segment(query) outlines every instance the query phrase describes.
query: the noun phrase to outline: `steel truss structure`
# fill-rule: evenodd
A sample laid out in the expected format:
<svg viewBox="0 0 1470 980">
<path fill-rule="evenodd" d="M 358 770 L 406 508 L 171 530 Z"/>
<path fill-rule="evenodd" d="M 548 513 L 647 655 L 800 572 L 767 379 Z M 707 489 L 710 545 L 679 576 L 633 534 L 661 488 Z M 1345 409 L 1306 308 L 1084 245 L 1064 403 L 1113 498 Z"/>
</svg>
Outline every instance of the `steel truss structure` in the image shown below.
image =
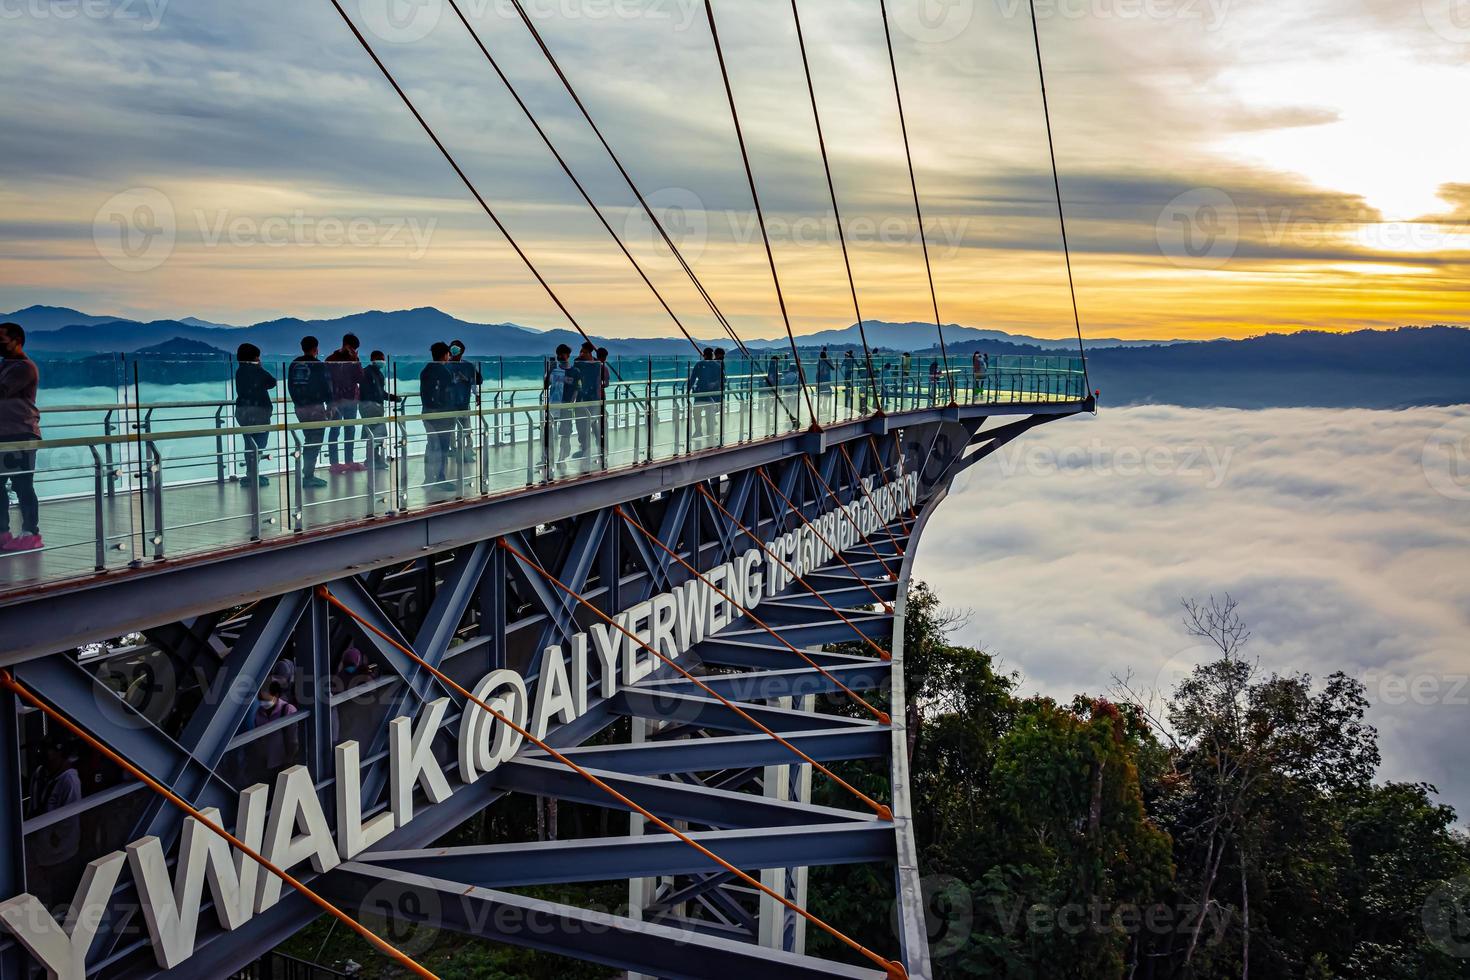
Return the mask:
<svg viewBox="0 0 1470 980">
<path fill-rule="evenodd" d="M 908 819 L 902 656 L 904 597 L 918 535 L 955 474 L 1036 425 L 1092 407 L 1079 403 L 1014 410 L 943 408 L 834 426 L 825 431 L 692 455 L 673 463 L 546 486 L 509 499 L 475 502 L 117 579 L 94 587 L 7 602 L 4 667 L 51 705 L 199 808 L 217 806 L 231 825 L 238 790 L 295 761 L 307 765 L 330 821 L 334 810 L 333 745 L 350 737 L 360 741 L 364 816 L 387 807 L 389 723 L 453 692 L 387 641 L 330 608 L 317 587 L 466 687 L 495 667 L 512 667 L 534 686 L 542 650 L 588 628 L 590 613 L 496 542 L 502 537 L 600 609 L 614 613 L 684 582 L 690 573 L 616 514 L 620 506 L 686 562 L 708 570 L 756 546 L 709 498 L 766 541 L 831 508 L 828 488 L 845 502 L 859 498 L 858 475 L 884 481 L 918 470 L 922 504 L 916 518 L 907 514 L 806 578 L 841 617 L 797 582 L 760 606 L 760 617 L 825 669 L 825 676 L 756 625 L 740 618 L 684 655 L 703 680 L 819 763 L 869 760 L 887 775 L 892 822 L 856 806 L 812 803 L 813 773 L 744 718 L 666 667 L 605 699 L 593 684 L 584 715 L 549 732 L 546 740 L 615 788 L 799 904 L 808 904 L 807 868 L 867 862 L 893 868 L 897 937 L 863 937 L 901 960 L 912 977 L 930 975 L 922 902 Z M 563 954 L 651 977 L 880 976 L 873 968 L 809 955 L 810 926 L 786 908 L 744 886 L 698 851 L 631 818 L 605 820 L 606 835 L 456 848 L 433 844 L 511 793 L 618 811 L 615 800 L 529 745 L 506 764 L 435 805 L 419 799 L 416 817 L 367 851 L 308 883 L 345 908 Z M 43 720 L 0 697 L 0 899 L 30 891 L 65 905 L 87 860 L 151 834 L 173 855 L 183 817 L 137 783 L 99 773 L 79 804 L 38 816 L 23 809 Z M 312 921 L 317 911 L 293 892 L 231 933 L 204 914 L 194 956 L 170 972 L 155 965 L 130 876 L 123 875 L 88 961 L 89 977 L 229 976 Z M 625 909 L 592 909 L 526 896 L 526 886 L 628 881 Z M 256 696 L 285 657 L 296 664 L 297 715 L 252 727 Z M 885 693 L 893 725 L 838 708 L 834 679 L 852 690 Z M 28 977 L 34 967 L 9 935 L 0 935 L 0 978 Z M 346 647 L 357 646 L 380 670 L 345 687 L 337 670 Z M 461 698 L 454 698 L 436 753 L 451 774 Z M 76 829 L 76 853 L 45 864 L 46 839 Z M 857 643 L 857 631 L 893 649 L 891 664 Z M 137 631 L 127 644 L 99 649 L 88 644 Z"/>
</svg>

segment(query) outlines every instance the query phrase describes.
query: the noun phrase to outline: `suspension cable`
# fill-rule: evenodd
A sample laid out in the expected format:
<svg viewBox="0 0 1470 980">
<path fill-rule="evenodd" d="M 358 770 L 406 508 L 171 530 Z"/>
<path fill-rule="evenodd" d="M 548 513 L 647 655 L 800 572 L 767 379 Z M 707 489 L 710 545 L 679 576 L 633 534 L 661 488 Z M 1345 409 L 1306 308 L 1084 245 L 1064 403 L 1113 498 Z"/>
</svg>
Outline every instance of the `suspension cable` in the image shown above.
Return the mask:
<svg viewBox="0 0 1470 980">
<path fill-rule="evenodd" d="M 708 292 L 659 219 L 593 118 L 554 55 L 519 0 L 511 0 L 513 6 L 572 100 L 596 136 L 646 215 L 726 333 L 749 360 L 753 360 L 753 356 Z"/>
<path fill-rule="evenodd" d="M 791 7 L 822 160 L 847 277 L 849 284 L 858 328 L 865 354 L 869 390 L 874 391 L 879 415 L 885 414 L 881 396 L 874 387 L 874 374 L 872 353 L 868 343 L 851 264 L 822 126 L 808 57 L 798 10 L 797 0 L 791 0 Z"/>
<path fill-rule="evenodd" d="M 740 123 L 732 86 L 718 34 L 711 0 L 704 0 L 704 5 L 740 151 L 777 296 L 779 307 L 794 359 L 799 382 L 812 420 L 811 429 L 818 432 L 822 427 L 813 406 L 811 396 L 782 291 L 776 264 L 757 189 L 752 167 Z"/>
<path fill-rule="evenodd" d="M 738 602 L 682 557 L 662 542 L 652 533 L 619 506 L 615 506 L 614 511 L 649 540 L 746 617 L 764 630 L 835 685 L 855 703 L 864 708 L 876 718 L 880 724 L 887 725 L 891 723 L 889 715 L 873 706 L 815 661 L 805 652 L 797 648 L 744 605 Z"/>
<path fill-rule="evenodd" d="M 855 482 L 877 517 L 881 520 L 881 510 L 860 477 L 855 475 Z M 833 499 L 838 499 L 832 488 L 822 476 L 809 456 L 805 456 L 807 464 L 813 475 Z M 893 545 L 897 556 L 902 557 L 905 550 L 899 544 L 890 527 L 890 522 L 883 522 L 881 526 Z M 877 555 L 877 549 L 869 542 L 871 550 Z M 890 576 L 895 579 L 899 578 L 890 571 Z M 884 567 L 888 568 L 885 562 Z"/>
<path fill-rule="evenodd" d="M 796 513 L 801 514 L 800 508 L 785 494 L 781 491 L 774 481 L 765 471 L 763 467 L 758 467 L 757 472 L 776 495 Z M 896 580 L 896 576 L 866 534 L 853 522 L 864 543 L 872 553 L 890 580 Z M 845 510 L 842 502 L 831 489 L 823 483 L 831 499 L 839 510 Z"/>
<path fill-rule="evenodd" d="M 1035 0 L 1030 0 L 1030 15 L 1032 24 L 1040 88 L 1058 213 L 1060 230 L 1072 307 L 1084 377 L 1084 392 L 1091 389 L 1074 280 L 1055 146 L 1051 121 Z"/>
<path fill-rule="evenodd" d="M 330 0 L 344 22 L 463 183 L 555 305 L 584 340 L 590 343 L 591 338 L 556 293 L 487 202 L 403 89 L 341 5 L 340 0 Z"/>
<path fill-rule="evenodd" d="M 341 922 L 376 948 L 415 975 L 426 980 L 437 980 L 436 975 L 387 941 L 377 935 L 346 913 L 229 832 L 208 819 L 197 809 L 113 749 L 41 699 L 21 683 L 7 670 L 0 670 L 0 685 L 44 714 L 170 803 L 282 881 L 324 912 Z"/>
<path fill-rule="evenodd" d="M 867 577 L 856 569 L 854 569 L 853 564 L 842 555 L 842 551 L 837 548 L 833 547 L 832 542 L 822 536 L 822 532 L 808 520 L 806 514 L 801 513 L 801 508 L 786 499 L 786 495 L 782 494 L 781 490 L 774 483 L 770 482 L 770 476 L 766 476 L 766 467 L 761 466 L 757 466 L 756 471 L 765 482 L 770 484 L 770 489 L 776 492 L 776 496 L 787 502 L 785 506 L 791 508 L 806 526 L 811 527 L 811 533 L 822 539 L 822 543 L 832 550 L 832 554 L 836 554 L 836 560 L 841 561 L 843 567 L 853 574 L 854 579 L 857 579 L 858 584 L 867 590 L 867 594 L 872 595 L 874 601 L 881 605 L 886 613 L 892 613 L 894 609 L 887 600 L 873 590 L 873 586 L 867 583 Z M 823 597 L 822 593 L 812 586 L 807 584 L 806 579 L 803 579 L 794 569 L 779 558 L 773 553 L 770 557 L 775 558 L 776 561 L 781 561 L 781 565 L 791 577 L 807 587 L 811 594 L 825 602 L 829 609 L 831 607 L 834 614 L 836 610 L 832 606 L 831 602 L 826 601 L 826 597 Z M 720 512 L 735 522 L 735 526 L 744 531 L 751 539 L 751 541 L 761 541 L 749 530 L 745 529 L 745 525 L 735 520 L 735 516 L 723 507 L 704 487 L 703 483 L 700 483 L 700 488 L 706 496 L 710 498 L 710 502 L 720 508 Z M 875 644 L 875 648 L 883 655 L 889 654 L 882 647 Z M 852 529 L 857 530 L 858 536 L 861 536 L 861 530 L 855 524 Z M 769 554 L 769 548 L 764 548 L 763 541 L 760 546 Z"/>
<path fill-rule="evenodd" d="M 870 646 L 876 651 L 881 659 L 887 660 L 891 658 L 891 654 L 873 641 L 845 616 L 817 589 L 808 582 L 742 523 L 702 484 L 696 484 L 696 488 L 713 503 L 715 507 L 743 533 L 760 547 L 771 559 L 777 563 L 796 581 L 802 585 L 848 625 Z M 877 593 L 866 579 L 842 556 L 841 551 L 833 552 L 859 583 L 868 591 L 887 614 L 892 614 L 893 607 Z M 798 512 L 805 524 L 811 527 L 814 533 L 821 537 L 813 524 Z"/>
<path fill-rule="evenodd" d="M 883 820 L 892 820 L 891 809 L 875 801 L 755 718 L 737 704 L 720 693 L 699 678 L 640 638 L 577 592 L 566 585 L 533 559 L 518 550 L 503 537 L 499 541 L 499 546 L 533 569 L 579 604 L 617 630 L 630 640 L 717 700 L 726 707 L 786 748 L 805 763 L 810 765 L 869 807 Z"/>
<path fill-rule="evenodd" d="M 840 451 L 846 461 L 855 481 L 861 484 L 861 475 L 845 445 L 839 445 Z M 881 459 L 875 456 L 876 468 L 883 479 L 885 488 L 891 487 L 891 483 Z M 905 535 L 910 534 L 910 529 L 901 512 L 896 509 L 895 514 Z M 899 553 L 903 554 L 903 549 L 899 548 Z M 896 538 L 894 542 L 897 548 Z"/>
<path fill-rule="evenodd" d="M 950 393 L 950 404 L 955 404 L 954 387 L 937 299 L 937 295 L 928 248 L 915 172 L 909 141 L 899 79 L 886 6 L 886 0 L 879 0 L 885 40 L 890 63 L 897 107 L 924 261 L 947 383 Z"/>
<path fill-rule="evenodd" d="M 874 436 L 870 433 L 868 437 L 878 469 L 884 480 L 885 487 L 891 486 L 891 482 L 888 475 L 888 466 L 883 462 L 881 452 Z M 901 455 L 901 448 L 898 443 L 898 434 L 895 430 L 894 435 L 896 455 Z M 908 509 L 910 519 L 917 519 L 917 513 L 911 505 Z M 904 528 L 906 534 L 911 531 L 905 523 Z"/>
<path fill-rule="evenodd" d="M 865 497 L 874 508 L 876 513 L 878 509 L 877 504 L 868 490 L 845 445 L 838 445 L 839 450 L 847 462 L 856 484 L 862 491 Z M 904 555 L 904 549 L 898 542 L 891 529 L 890 522 L 884 522 L 883 527 L 899 556 Z M 907 526 L 903 521 L 901 515 L 897 515 L 905 534 L 909 533 Z M 819 480 L 823 479 L 812 464 L 813 472 Z"/>
<path fill-rule="evenodd" d="M 647 286 L 679 331 L 694 348 L 697 356 L 702 352 L 702 347 L 686 328 L 604 215 L 547 134 L 497 61 L 491 54 L 479 34 L 465 16 L 457 0 L 448 0 L 449 4 L 505 87 L 569 179 L 642 280 Z"/>
<path fill-rule="evenodd" d="M 618 790 L 485 701 L 479 698 L 408 647 L 357 614 L 338 599 L 324 586 L 318 586 L 318 594 L 361 626 L 371 631 L 425 669 L 469 703 L 472 703 L 559 763 L 565 766 L 621 804 L 697 851 L 746 883 L 772 898 L 880 967 L 893 980 L 906 980 L 907 974 L 902 964 L 887 959 L 868 949 L 794 902 L 761 883 L 758 879 L 741 870 Z M 502 538 L 499 545 L 526 560 Z"/>
</svg>

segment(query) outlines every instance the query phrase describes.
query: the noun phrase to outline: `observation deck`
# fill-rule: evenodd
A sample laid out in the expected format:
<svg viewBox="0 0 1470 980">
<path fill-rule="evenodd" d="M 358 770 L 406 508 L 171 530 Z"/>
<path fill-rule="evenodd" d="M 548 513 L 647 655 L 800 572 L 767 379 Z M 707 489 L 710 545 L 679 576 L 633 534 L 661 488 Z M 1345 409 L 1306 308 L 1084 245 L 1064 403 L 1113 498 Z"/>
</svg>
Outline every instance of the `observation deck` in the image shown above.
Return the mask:
<svg viewBox="0 0 1470 980">
<path fill-rule="evenodd" d="M 1076 357 L 998 357 L 978 379 L 968 367 L 932 376 L 917 357 L 907 370 L 896 356 L 875 356 L 872 376 L 862 367 L 845 379 L 839 362 L 829 383 L 810 383 L 808 401 L 791 370 L 773 386 L 759 364 L 731 359 L 722 392 L 713 397 L 689 391 L 687 359 L 620 359 L 603 401 L 548 405 L 543 385 L 482 385 L 468 412 L 412 412 L 418 401 L 416 384 L 406 384 L 383 418 L 300 423 L 285 398 L 277 399 L 270 425 L 235 426 L 231 374 L 217 362 L 149 360 L 115 372 L 134 381 L 117 387 L 115 401 L 43 406 L 43 441 L 0 445 L 0 449 L 38 449 L 34 470 L 45 547 L 37 552 L 0 553 L 0 610 L 42 597 L 80 594 L 130 578 L 288 548 L 354 531 L 447 522 L 487 504 L 567 499 L 547 492 L 600 477 L 640 474 L 655 490 L 679 482 L 678 471 L 723 473 L 858 432 L 885 434 L 932 419 L 1074 412 L 1089 397 Z M 452 441 L 444 481 L 426 481 L 423 461 L 435 426 Z M 102 629 L 55 635 L 46 645 L 112 636 L 134 623 L 107 613 Z M 541 372 L 543 365 L 475 361 L 482 378 Z M 331 467 L 345 438 L 365 472 L 333 472 Z M 314 440 L 320 443 L 315 473 L 327 486 L 307 487 L 303 459 Z M 218 392 L 214 399 L 150 398 L 175 387 Z M 431 547 L 434 537 L 389 535 L 402 548 Z M 266 440 L 259 456 L 243 450 L 249 436 Z M 818 377 L 819 364 L 813 357 L 803 366 L 810 382 Z M 0 665 L 20 652 L 0 641 Z M 264 365 L 279 379 L 286 378 L 287 362 Z M 563 504 L 533 511 L 551 520 Z M 204 374 L 210 381 L 169 384 Z"/>
<path fill-rule="evenodd" d="M 301 892 L 247 905 L 227 929 L 214 883 L 184 902 L 194 933 L 159 925 L 160 893 L 143 894 L 144 881 L 202 881 L 203 870 L 174 856 L 196 830 L 179 810 L 218 807 L 230 828 L 257 797 L 291 826 L 329 851 L 310 860 L 276 830 L 251 840 L 344 914 L 388 919 L 391 936 L 420 925 L 572 956 L 644 976 L 929 977 L 919 869 L 909 825 L 902 639 L 904 602 L 918 536 L 956 473 L 1039 424 L 1092 409 L 1080 363 L 1063 357 L 993 359 L 983 377 L 882 362 L 871 377 L 834 375 L 806 389 L 738 362 L 727 364 L 723 392 L 690 392 L 686 365 L 620 362 L 604 400 L 548 405 L 540 385 L 484 385 L 469 411 L 417 413 L 416 392 L 366 435 L 360 419 L 300 423 L 279 403 L 272 425 L 233 427 L 231 400 L 147 398 L 141 384 L 113 402 L 45 406 L 36 468 L 45 550 L 0 556 L 0 665 L 19 697 L 0 696 L 0 978 L 27 976 L 51 907 L 82 901 L 97 932 L 80 942 L 78 976 L 131 977 L 229 976 L 261 957 L 322 914 Z M 826 923 L 810 912 L 807 869 L 861 863 L 892 868 L 896 932 L 808 948 Z M 445 837 L 481 812 L 531 798 L 551 834 L 519 827 L 513 842 L 456 844 Z M 80 733 L 81 798 L 51 810 L 37 804 L 56 734 Z M 613 912 L 545 898 L 538 886 L 626 882 L 626 902 Z M 514 714 L 516 689 L 524 737 L 478 762 L 473 742 Z M 332 431 L 341 451 L 350 424 L 363 472 L 329 472 Z M 448 440 L 444 479 L 425 484 L 425 458 Z M 276 688 L 292 712 L 261 717 L 256 695 Z M 306 451 L 320 436 L 319 487 L 306 483 Z M 243 450 L 250 435 L 266 436 L 259 456 Z M 362 845 L 368 821 L 387 829 Z"/>
</svg>

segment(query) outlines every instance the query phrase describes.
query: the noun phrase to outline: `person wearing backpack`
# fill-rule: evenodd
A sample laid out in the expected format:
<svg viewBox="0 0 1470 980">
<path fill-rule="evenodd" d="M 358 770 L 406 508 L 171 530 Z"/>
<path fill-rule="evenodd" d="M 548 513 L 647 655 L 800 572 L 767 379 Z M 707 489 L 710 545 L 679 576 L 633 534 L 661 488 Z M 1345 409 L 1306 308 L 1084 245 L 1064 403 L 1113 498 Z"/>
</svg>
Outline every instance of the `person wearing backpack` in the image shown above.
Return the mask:
<svg viewBox="0 0 1470 980">
<path fill-rule="evenodd" d="M 387 428 L 383 421 L 387 404 L 404 402 L 404 397 L 388 391 L 386 370 L 387 362 L 385 352 L 375 349 L 371 352 L 369 365 L 363 369 L 360 385 L 359 412 L 364 421 L 363 431 L 364 437 L 371 437 L 373 460 L 371 465 L 380 470 L 387 469 Z"/>
<path fill-rule="evenodd" d="M 317 356 L 320 342 L 313 336 L 305 336 L 301 342 L 302 355 L 292 361 L 288 370 L 287 387 L 298 421 L 305 423 L 326 421 L 331 418 L 332 388 L 325 364 Z M 327 482 L 315 476 L 315 469 L 325 432 L 320 427 L 302 430 L 302 484 L 306 489 L 327 487 Z"/>
<path fill-rule="evenodd" d="M 546 402 L 548 409 L 547 452 L 551 466 L 559 466 L 570 454 L 571 412 L 567 405 L 577 399 L 576 380 L 570 364 L 571 347 L 562 343 L 555 349 L 555 358 L 548 366 L 545 380 Z"/>
<path fill-rule="evenodd" d="M 261 365 L 261 351 L 255 344 L 243 343 L 237 349 L 237 366 L 235 374 L 235 414 L 237 424 L 242 427 L 270 425 L 272 417 L 272 393 L 277 385 L 277 379 Z M 255 459 L 259 486 L 269 486 L 270 480 L 259 472 L 259 461 L 269 441 L 269 432 L 256 432 L 243 435 L 246 453 Z"/>
</svg>

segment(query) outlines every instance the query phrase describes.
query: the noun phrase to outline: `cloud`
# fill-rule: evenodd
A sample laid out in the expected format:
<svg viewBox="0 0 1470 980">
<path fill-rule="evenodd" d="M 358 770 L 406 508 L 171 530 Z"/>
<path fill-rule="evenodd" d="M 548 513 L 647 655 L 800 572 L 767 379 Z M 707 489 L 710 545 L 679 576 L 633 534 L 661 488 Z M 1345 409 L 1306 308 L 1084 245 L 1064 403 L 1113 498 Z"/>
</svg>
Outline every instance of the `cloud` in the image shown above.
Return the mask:
<svg viewBox="0 0 1470 980">
<path fill-rule="evenodd" d="M 1248 650 L 1266 671 L 1347 672 L 1367 683 L 1384 757 L 1383 778 L 1430 781 L 1470 821 L 1470 775 L 1462 761 L 1470 730 L 1470 526 L 1463 517 L 1470 494 L 1470 409 L 1419 409 L 1403 412 L 1289 410 L 1245 411 L 1143 407 L 1045 425 L 963 475 L 921 539 L 916 574 L 934 585 L 944 603 L 975 610 L 959 639 L 988 649 L 1025 674 L 1027 687 L 1061 698 L 1078 692 L 1107 693 L 1115 677 L 1129 674 L 1144 687 L 1177 676 L 1198 654 L 1180 624 L 1179 598 L 1233 594 L 1255 631 Z"/>
<path fill-rule="evenodd" d="M 0 243 L 0 307 L 58 300 L 150 318 L 191 314 L 224 321 L 436 305 L 470 319 L 560 326 L 561 319 L 327 4 L 138 3 L 83 4 L 107 16 L 50 16 L 55 4 L 15 4 L 2 15 L 0 207 L 14 233 Z M 1263 0 L 1057 0 L 1040 4 L 1055 131 L 1085 317 L 1095 330 L 1131 336 L 1249 335 L 1270 328 L 1450 321 L 1466 304 L 1465 246 L 1435 241 L 1406 248 L 1352 237 L 1379 214 L 1356 172 L 1338 182 L 1238 150 L 1237 139 L 1288 135 L 1318 141 L 1352 123 L 1365 63 L 1391 80 L 1396 58 L 1436 62 L 1446 48 L 1424 16 L 1388 15 L 1377 0 L 1312 0 L 1286 8 Z M 933 4 L 944 25 L 915 21 L 898 5 L 894 38 L 945 318 L 1060 337 L 1070 321 L 1027 6 L 1012 0 Z M 541 0 L 530 12 L 643 191 L 689 202 L 708 237 L 692 262 L 725 311 L 749 337 L 782 332 L 703 12 L 694 0 Z M 457 20 L 436 0 L 402 7 L 439 13 L 427 34 L 408 44 L 375 36 L 368 13 L 382 2 L 345 3 L 446 143 L 576 315 L 602 334 L 669 335 L 673 327 L 559 169 Z M 892 231 L 850 236 L 865 316 L 900 321 L 923 318 L 928 300 L 881 24 L 870 0 L 804 3 L 803 20 L 838 195 L 847 220 Z M 851 322 L 851 310 L 788 4 L 781 0 L 716 4 L 736 95 L 791 311 L 801 330 Z M 465 0 L 470 20 L 616 229 L 624 229 L 633 200 L 516 16 L 499 0 Z M 424 261 L 405 266 L 391 250 L 202 248 L 183 235 L 199 211 L 260 221 L 280 216 L 413 218 L 437 227 Z M 158 188 L 185 218 L 173 258 L 147 273 L 117 274 L 91 241 L 98 209 L 122 190 Z M 1235 203 L 1238 240 L 1223 268 L 1171 253 L 1157 226 L 1180 194 L 1219 188 Z M 679 313 L 710 333 L 702 302 L 662 247 L 631 246 Z M 1307 94 L 1277 80 L 1312 68 L 1318 89 Z M 1444 124 L 1413 158 L 1446 155 Z M 1363 162 L 1361 144 L 1316 157 Z M 1379 176 L 1412 161 L 1365 162 Z M 1453 105 L 1454 81 L 1426 88 Z"/>
</svg>

